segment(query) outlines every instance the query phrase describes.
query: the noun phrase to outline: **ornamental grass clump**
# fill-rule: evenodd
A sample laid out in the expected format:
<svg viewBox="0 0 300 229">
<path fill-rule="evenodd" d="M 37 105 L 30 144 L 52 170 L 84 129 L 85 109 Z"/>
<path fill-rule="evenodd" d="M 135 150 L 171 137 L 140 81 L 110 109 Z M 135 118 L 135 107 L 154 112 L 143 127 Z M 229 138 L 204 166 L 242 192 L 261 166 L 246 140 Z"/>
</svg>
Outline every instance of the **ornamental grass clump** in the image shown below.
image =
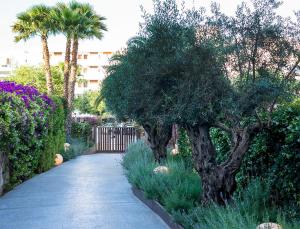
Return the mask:
<svg viewBox="0 0 300 229">
<path fill-rule="evenodd" d="M 259 179 L 255 179 L 244 190 L 236 195 L 235 196 L 232 202 L 228 203 L 224 206 L 220 206 L 213 203 L 208 206 L 204 206 L 200 205 L 192 210 L 187 214 L 175 213 L 177 220 L 184 225 L 184 228 L 191 229 L 230 229 L 235 228 L 252 229 L 256 228 L 260 224 L 270 222 L 278 223 L 280 225 L 285 229 L 295 229 L 299 228 L 299 222 L 285 217 L 283 216 L 284 212 L 278 208 L 267 205 L 270 194 L 270 189 L 267 183 Z"/>
<path fill-rule="evenodd" d="M 155 173 L 152 171 L 160 165 L 156 161 L 150 147 L 140 140 L 139 142 L 130 145 L 126 154 L 125 155 L 122 163 L 125 170 L 126 175 L 133 186 L 142 190 L 147 198 L 154 199 L 158 201 L 170 212 L 178 210 L 187 210 L 195 206 L 201 191 L 199 186 L 200 182 L 199 176 L 195 173 L 191 167 L 186 166 L 186 163 L 181 159 L 170 156 L 162 163 L 168 168 L 169 173 Z"/>
<path fill-rule="evenodd" d="M 62 150 L 65 139 L 65 133 L 64 128 L 65 112 L 61 99 L 55 97 L 50 98 L 46 95 L 42 94 L 32 86 L 26 86 L 6 81 L 0 83 L 0 100 L 1 104 L 0 111 L 0 152 L 3 152 L 6 159 L 6 167 L 9 178 L 5 183 L 5 189 L 8 190 L 20 183 L 36 174 L 50 169 L 54 164 L 54 155 Z"/>
</svg>

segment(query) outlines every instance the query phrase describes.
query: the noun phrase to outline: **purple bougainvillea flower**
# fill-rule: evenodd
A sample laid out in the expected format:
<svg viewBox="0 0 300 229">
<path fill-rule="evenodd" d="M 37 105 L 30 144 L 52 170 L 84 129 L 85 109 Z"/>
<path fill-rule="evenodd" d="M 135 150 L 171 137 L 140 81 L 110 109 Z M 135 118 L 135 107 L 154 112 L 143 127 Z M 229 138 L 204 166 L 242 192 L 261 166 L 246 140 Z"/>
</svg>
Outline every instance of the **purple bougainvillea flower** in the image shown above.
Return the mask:
<svg viewBox="0 0 300 229">
<path fill-rule="evenodd" d="M 45 108 L 50 108 L 55 109 L 55 105 L 53 101 L 46 95 L 45 94 L 41 94 L 35 87 L 28 85 L 24 85 L 18 84 L 14 82 L 8 81 L 3 81 L 1 82 L 0 83 L 0 92 L 2 92 L 14 94 L 21 97 L 24 102 L 25 106 L 28 108 L 30 107 L 30 103 L 31 101 L 35 101 L 38 99 L 42 99 L 42 101 L 46 104 Z"/>
</svg>

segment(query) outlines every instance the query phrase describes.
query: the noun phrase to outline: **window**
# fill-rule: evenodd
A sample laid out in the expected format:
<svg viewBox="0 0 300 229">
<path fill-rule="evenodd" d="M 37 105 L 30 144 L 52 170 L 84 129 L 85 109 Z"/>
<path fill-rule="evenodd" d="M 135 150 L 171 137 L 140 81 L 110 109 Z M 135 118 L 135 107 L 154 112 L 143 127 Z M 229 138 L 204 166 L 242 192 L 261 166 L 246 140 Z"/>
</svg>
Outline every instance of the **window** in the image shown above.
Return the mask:
<svg viewBox="0 0 300 229">
<path fill-rule="evenodd" d="M 87 59 L 88 55 L 86 54 L 84 54 L 84 59 Z"/>
<path fill-rule="evenodd" d="M 91 68 L 98 68 L 98 66 L 88 66 Z"/>
<path fill-rule="evenodd" d="M 62 52 L 54 52 L 54 56 L 61 56 L 62 54 Z"/>
<path fill-rule="evenodd" d="M 90 80 L 90 83 L 95 84 L 99 83 L 98 82 L 98 80 Z"/>
<path fill-rule="evenodd" d="M 86 88 L 88 84 L 86 80 L 83 84 L 83 87 Z"/>
<path fill-rule="evenodd" d="M 10 65 L 11 63 L 11 59 L 10 58 L 6 58 L 6 65 Z"/>
<path fill-rule="evenodd" d="M 78 56 L 78 59 L 82 59 L 82 55 L 80 53 Z"/>
</svg>

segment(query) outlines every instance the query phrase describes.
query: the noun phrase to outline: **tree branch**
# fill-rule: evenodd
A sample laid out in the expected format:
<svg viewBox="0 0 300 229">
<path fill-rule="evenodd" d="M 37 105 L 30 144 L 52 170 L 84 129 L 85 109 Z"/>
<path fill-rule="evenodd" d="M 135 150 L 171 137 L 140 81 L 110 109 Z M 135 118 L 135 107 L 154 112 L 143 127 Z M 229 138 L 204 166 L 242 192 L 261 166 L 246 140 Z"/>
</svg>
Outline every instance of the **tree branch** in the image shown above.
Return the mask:
<svg viewBox="0 0 300 229">
<path fill-rule="evenodd" d="M 258 122 L 259 125 L 262 126 L 262 122 L 258 114 L 256 108 L 255 110 L 254 114 L 255 112 L 255 117 L 257 118 Z"/>
<path fill-rule="evenodd" d="M 267 124 L 266 123 L 261 121 L 242 129 L 239 129 L 233 130 L 233 146 L 231 150 L 230 154 L 227 160 L 222 163 L 221 166 L 226 169 L 229 173 L 236 173 L 240 167 L 243 159 L 248 150 L 251 138 L 253 137 L 253 133 L 257 131 Z"/>
<path fill-rule="evenodd" d="M 231 152 L 227 160 L 222 163 L 221 166 L 231 174 L 236 173 L 237 171 L 240 167 L 242 160 L 248 149 L 250 140 L 249 128 L 247 126 L 245 129 L 241 130 L 236 130 L 234 134 L 234 145 L 231 150 Z"/>
<path fill-rule="evenodd" d="M 233 131 L 228 127 L 222 123 L 220 122 L 216 122 L 214 125 L 214 127 L 218 128 L 232 135 L 233 133 Z"/>
<path fill-rule="evenodd" d="M 300 57 L 298 57 L 298 59 L 292 68 L 289 72 L 284 78 L 284 80 L 287 80 L 295 70 L 299 64 L 300 62 Z"/>
</svg>

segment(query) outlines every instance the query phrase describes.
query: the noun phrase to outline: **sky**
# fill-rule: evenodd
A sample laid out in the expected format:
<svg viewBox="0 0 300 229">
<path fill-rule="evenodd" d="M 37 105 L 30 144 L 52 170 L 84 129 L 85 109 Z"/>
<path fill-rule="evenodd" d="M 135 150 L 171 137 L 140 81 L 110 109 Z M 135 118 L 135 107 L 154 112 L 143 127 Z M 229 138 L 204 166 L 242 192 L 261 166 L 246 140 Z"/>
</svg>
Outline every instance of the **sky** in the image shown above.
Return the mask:
<svg viewBox="0 0 300 229">
<path fill-rule="evenodd" d="M 79 2 L 87 2 L 94 6 L 97 13 L 107 18 L 106 23 L 108 30 L 101 41 L 97 40 L 91 40 L 81 41 L 79 47 L 80 51 L 117 51 L 126 45 L 127 40 L 136 35 L 139 28 L 139 24 L 142 20 L 140 6 L 142 5 L 146 10 L 151 12 L 152 6 L 152 0 L 87 0 Z M 14 35 L 11 31 L 11 26 L 16 19 L 17 14 L 36 4 L 41 4 L 54 5 L 59 1 L 53 0 L 0 0 L 1 4 L 0 37 L 0 58 L 7 57 L 12 57 L 20 63 L 24 62 L 25 59 L 30 60 L 29 63 L 34 64 L 41 62 L 41 46 L 39 38 L 30 39 L 29 41 L 16 43 L 14 41 Z M 283 4 L 277 12 L 283 16 L 292 16 L 295 10 L 300 10 L 300 0 L 283 0 Z M 243 1 L 239 0 L 214 0 L 220 4 L 222 11 L 229 15 L 234 14 L 237 5 Z M 49 47 L 50 51 L 64 51 L 65 45 L 65 39 L 62 35 L 49 38 Z M 203 6 L 207 8 L 211 4 L 211 0 L 185 0 L 187 7 L 195 6 L 196 7 Z M 69 2 L 66 0 L 61 0 L 58 2 Z"/>
</svg>

